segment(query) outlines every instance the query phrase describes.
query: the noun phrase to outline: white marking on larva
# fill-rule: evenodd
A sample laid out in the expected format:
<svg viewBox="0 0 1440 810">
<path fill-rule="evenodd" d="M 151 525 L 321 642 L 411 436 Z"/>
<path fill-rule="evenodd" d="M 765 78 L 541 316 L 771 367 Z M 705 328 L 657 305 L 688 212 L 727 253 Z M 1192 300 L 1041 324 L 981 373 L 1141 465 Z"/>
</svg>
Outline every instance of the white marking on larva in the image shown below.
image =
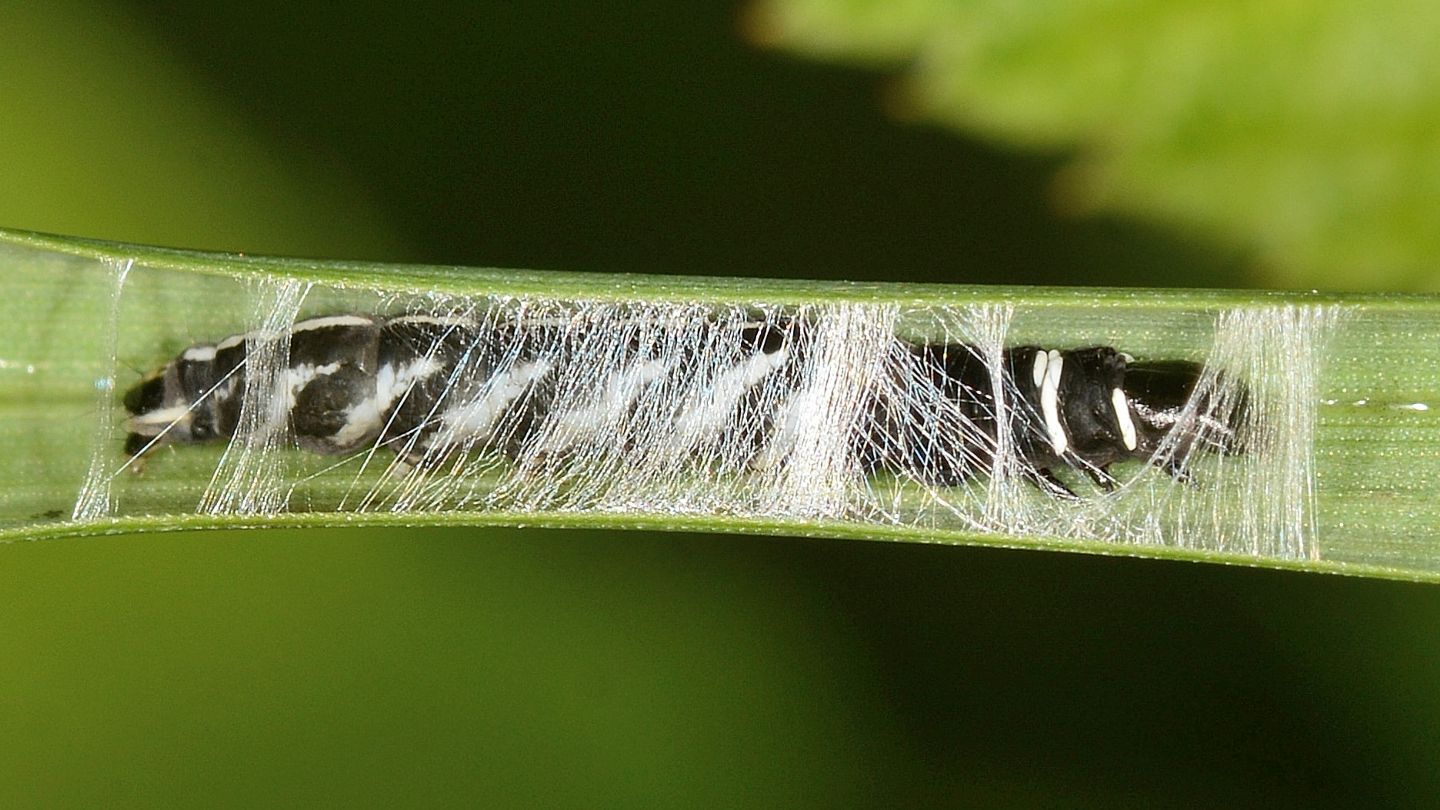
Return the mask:
<svg viewBox="0 0 1440 810">
<path fill-rule="evenodd" d="M 1117 387 L 1112 389 L 1112 402 L 1125 446 L 1128 450 L 1134 451 L 1138 444 L 1135 426 L 1131 416 L 1128 399 L 1121 388 Z"/>
<path fill-rule="evenodd" d="M 566 448 L 585 438 L 599 434 L 621 419 L 645 386 L 664 375 L 670 363 L 664 358 L 637 363 L 622 371 L 614 372 L 607 376 L 602 395 L 591 404 L 562 413 L 554 421 L 555 426 L 544 443 L 542 450 L 553 450 Z"/>
<path fill-rule="evenodd" d="M 215 346 L 211 345 L 197 345 L 185 350 L 181 357 L 185 360 L 195 362 L 206 362 L 214 360 L 217 350 Z"/>
<path fill-rule="evenodd" d="M 383 426 L 382 417 L 373 397 L 368 397 L 346 409 L 346 422 L 329 440 L 336 446 L 348 448 L 361 441 L 367 439 Z"/>
<path fill-rule="evenodd" d="M 166 408 L 154 410 L 141 414 L 137 414 L 126 421 L 126 429 L 130 432 L 144 436 L 153 436 L 176 425 L 186 423 L 191 419 L 192 409 L 190 403 L 182 403 Z"/>
<path fill-rule="evenodd" d="M 1045 376 L 1041 389 L 1041 405 L 1048 437 L 1054 453 L 1058 456 L 1064 454 L 1068 447 L 1068 437 L 1061 421 L 1059 412 L 1058 393 L 1063 367 L 1063 356 L 1056 350 L 1049 353 Z"/>
<path fill-rule="evenodd" d="M 334 315 L 307 319 L 296 322 L 290 330 L 292 334 L 302 332 L 334 327 L 357 326 L 372 326 L 375 322 L 372 318 L 356 315 Z"/>
<path fill-rule="evenodd" d="M 289 334 L 289 332 L 279 332 L 267 329 L 260 329 L 248 332 L 230 336 L 219 342 L 216 346 L 217 351 L 224 351 L 252 341 L 258 344 L 268 344 Z"/>
<path fill-rule="evenodd" d="M 376 382 L 373 394 L 351 405 L 345 410 L 346 422 L 330 439 L 337 447 L 349 447 L 372 436 L 384 426 L 383 414 L 417 382 L 434 374 L 442 368 L 442 364 L 432 356 L 424 356 L 397 367 L 387 362 L 377 370 L 375 377 Z"/>
<path fill-rule="evenodd" d="M 296 322 L 287 332 L 291 334 L 331 327 L 350 326 L 366 326 L 374 324 L 374 320 L 368 317 L 355 315 L 338 315 L 313 318 Z M 275 340 L 285 333 L 262 329 L 230 336 L 220 341 L 214 348 L 218 351 L 225 351 L 252 340 L 259 342 Z"/>
<path fill-rule="evenodd" d="M 317 377 L 330 375 L 338 371 L 341 365 L 338 361 L 318 366 L 311 364 L 300 364 L 285 371 L 283 375 L 287 389 L 287 407 L 293 408 L 297 394 L 307 385 Z"/>
<path fill-rule="evenodd" d="M 433 356 L 427 355 L 413 360 L 397 368 L 391 364 L 384 364 L 378 370 L 376 376 L 375 398 L 378 410 L 385 410 L 397 399 L 405 394 L 415 383 L 432 375 L 442 368 L 442 363 Z"/>
<path fill-rule="evenodd" d="M 255 333 L 243 333 L 228 337 L 219 342 L 216 346 L 216 351 L 224 351 L 235 347 L 245 343 L 250 336 Z"/>
<path fill-rule="evenodd" d="M 1042 349 L 1037 349 L 1035 354 L 1032 372 L 1032 378 L 1036 389 L 1040 388 L 1045 378 L 1048 362 L 1048 355 L 1046 351 Z"/>
<path fill-rule="evenodd" d="M 703 438 L 713 434 L 726 425 L 742 396 L 770 374 L 785 365 L 789 358 L 789 346 L 783 346 L 778 351 L 771 353 L 758 353 L 731 367 L 716 377 L 713 384 L 707 389 L 696 391 L 685 403 L 683 414 L 676 424 L 676 435 L 686 447 Z"/>
<path fill-rule="evenodd" d="M 778 467 L 790 454 L 799 439 L 823 427 L 820 420 L 824 411 L 823 402 L 826 392 L 817 386 L 810 386 L 792 395 L 783 405 L 777 420 L 778 426 L 762 451 L 752 463 L 756 470 L 769 470 Z"/>
<path fill-rule="evenodd" d="M 447 431 L 453 432 L 455 439 L 461 441 L 471 437 L 487 437 L 506 407 L 530 386 L 550 372 L 552 366 L 551 361 L 543 360 L 517 364 L 508 371 L 495 375 L 485 387 L 483 393 L 472 399 L 453 404 L 444 411 L 441 420 Z"/>
</svg>

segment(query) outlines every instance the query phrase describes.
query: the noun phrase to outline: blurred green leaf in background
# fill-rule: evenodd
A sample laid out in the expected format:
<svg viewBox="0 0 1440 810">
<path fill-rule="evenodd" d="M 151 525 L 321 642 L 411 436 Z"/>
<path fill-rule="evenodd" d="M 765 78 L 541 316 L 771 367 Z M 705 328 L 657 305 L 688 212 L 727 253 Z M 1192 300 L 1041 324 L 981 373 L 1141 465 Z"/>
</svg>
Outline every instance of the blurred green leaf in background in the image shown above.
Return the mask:
<svg viewBox="0 0 1440 810">
<path fill-rule="evenodd" d="M 748 537 L 480 530 L 247 532 L 66 540 L 0 547 L 0 797 L 5 806 L 375 804 L 542 806 L 811 806 L 1423 803 L 1440 795 L 1440 590 L 1403 583 L 977 549 Z M 979 141 L 936 128 L 897 126 L 877 105 L 886 78 L 749 47 L 731 3 L 420 3 L 389 11 L 261 1 L 240 6 L 122 2 L 20 4 L 0 29 L 0 219 L 6 226 L 209 249 L 538 268 L 969 282 L 1239 285 L 1256 266 L 1280 280 L 1310 265 L 1331 278 L 1368 252 L 1393 284 L 1424 287 L 1434 201 L 1420 192 L 1428 108 L 1422 101 L 1434 55 L 1412 51 L 1428 19 L 1344 21 L 1384 11 L 1305 6 L 1194 8 L 1195 31 L 1147 6 L 954 6 L 964 30 L 928 18 L 930 4 L 863 5 L 824 50 L 852 42 L 921 78 L 917 39 L 976 38 L 974 72 L 935 69 L 930 116 L 964 106 Z M 1369 81 L 1383 138 L 1336 126 L 1265 126 L 1265 103 L 1290 76 L 1294 102 Z M 1372 37 L 1312 75 L 1319 35 L 1353 28 Z M 1270 71 L 1249 77 L 1238 63 L 1209 68 L 1208 45 L 1245 30 L 1240 55 Z M 1208 101 L 1164 91 L 1190 44 Z M 1395 229 L 1394 245 L 1346 226 L 1348 208 Z M 1097 210 L 1084 218 L 1053 214 L 1053 177 L 1063 169 L 1066 204 Z M 1296 207 L 1270 208 L 1281 194 L 1266 178 L 1291 172 Z M 1373 146 L 1370 165 L 1344 159 L 1350 142 Z M 1317 152 L 1337 170 L 1335 183 L 1307 169 Z M 1172 20 L 1171 39 L 1144 32 L 1151 16 Z M 1193 155 L 1194 176 L 1175 176 L 1180 153 Z M 1375 85 L 1370 68 L 1414 81 Z M 1201 198 L 1233 208 L 1223 213 L 1185 206 Z M 1217 166 L 1235 179 L 1211 199 Z"/>
<path fill-rule="evenodd" d="M 1440 290 L 1440 7 L 1422 0 L 1251 3 L 1168 0 L 1009 2 L 1005 0 L 757 0 L 748 17 L 752 37 L 796 52 L 902 72 L 892 103 L 910 116 L 940 121 L 1000 143 L 1067 154 L 1053 192 L 1058 204 L 1074 212 L 1119 211 L 1196 231 L 1246 250 L 1267 284 L 1286 287 Z"/>
</svg>

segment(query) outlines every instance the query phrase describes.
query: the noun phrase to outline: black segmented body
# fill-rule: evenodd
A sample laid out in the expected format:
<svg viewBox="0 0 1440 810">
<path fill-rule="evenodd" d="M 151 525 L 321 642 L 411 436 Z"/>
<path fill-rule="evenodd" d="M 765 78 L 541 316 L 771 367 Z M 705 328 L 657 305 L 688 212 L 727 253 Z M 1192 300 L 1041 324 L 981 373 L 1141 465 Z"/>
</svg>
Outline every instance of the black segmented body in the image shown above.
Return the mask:
<svg viewBox="0 0 1440 810">
<path fill-rule="evenodd" d="M 499 323 L 421 315 L 382 316 L 341 315 L 301 320 L 288 332 L 288 361 L 275 370 L 276 390 L 286 393 L 288 427 L 302 449 L 339 455 L 384 445 L 417 464 L 454 450 L 502 452 L 513 457 L 539 444 L 554 452 L 590 439 L 620 416 L 640 408 L 653 388 L 689 384 L 698 392 L 668 415 L 687 451 L 716 436 L 757 452 L 787 423 L 776 411 L 801 382 L 806 324 L 796 321 L 716 321 L 708 327 L 720 336 L 683 353 L 666 355 L 655 330 L 638 325 L 600 347 L 567 322 Z M 912 344 L 896 341 L 890 371 L 897 379 L 873 392 L 852 436 L 853 452 L 866 471 L 890 471 L 936 484 L 955 484 L 989 472 L 1002 436 L 1008 436 L 1024 475 L 1055 494 L 1070 493 L 1052 472 L 1075 468 L 1108 488 L 1110 464 L 1129 459 L 1152 460 L 1194 392 L 1203 369 L 1190 362 L 1138 363 L 1106 346 L 1057 351 L 1026 345 L 1003 351 L 999 377 L 975 347 L 963 344 Z M 240 336 L 192 347 L 126 393 L 124 404 L 131 415 L 126 451 L 138 456 L 159 445 L 233 437 L 241 428 L 247 378 L 247 337 Z M 1234 414 L 1224 414 L 1210 435 L 1178 436 L 1183 449 L 1200 440 L 1211 449 L 1236 449 Z M 597 375 L 589 388 L 563 388 L 556 380 L 589 364 Z"/>
<path fill-rule="evenodd" d="M 906 344 L 906 349 L 916 373 L 934 393 L 931 398 L 907 396 L 879 400 L 859 438 L 860 457 L 869 469 L 893 470 L 937 484 L 956 484 L 990 471 L 997 455 L 1003 410 L 1012 452 L 1023 462 L 1018 471 L 1043 489 L 1061 495 L 1074 495 L 1053 473 L 1058 469 L 1076 469 L 1107 490 L 1116 484 L 1109 471 L 1112 464 L 1127 460 L 1155 461 L 1173 475 L 1183 475 L 1176 462 L 1198 444 L 1212 450 L 1239 451 L 1236 432 L 1243 415 L 1234 404 L 1219 419 L 1192 420 L 1184 435 L 1171 436 L 1204 371 L 1201 365 L 1185 361 L 1138 363 L 1110 346 L 1055 351 L 1036 346 L 1012 347 L 1001 352 L 1001 377 L 976 347 L 964 344 Z M 1217 404 L 1200 400 L 1193 409 L 1198 414 L 1210 413 Z M 1162 457 L 1156 453 L 1168 437 L 1175 451 Z M 1056 375 L 1053 380 L 1036 371 L 1037 363 Z M 997 406 L 997 388 L 1005 408 Z"/>
</svg>

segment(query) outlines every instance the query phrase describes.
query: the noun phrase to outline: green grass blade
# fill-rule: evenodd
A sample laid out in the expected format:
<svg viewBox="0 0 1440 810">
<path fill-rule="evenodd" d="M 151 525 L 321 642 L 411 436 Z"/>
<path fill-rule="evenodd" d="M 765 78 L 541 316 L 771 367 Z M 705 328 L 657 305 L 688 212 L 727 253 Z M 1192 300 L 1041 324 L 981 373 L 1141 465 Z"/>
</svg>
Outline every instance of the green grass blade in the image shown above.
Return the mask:
<svg viewBox="0 0 1440 810">
<path fill-rule="evenodd" d="M 162 529 L 344 525 L 519 525 L 696 530 L 995 545 L 1198 560 L 1427 580 L 1440 579 L 1440 506 L 1432 495 L 1440 483 L 1440 299 L 1421 296 L 1342 296 L 1211 291 L 989 288 L 574 274 L 369 264 L 217 255 L 0 231 L 0 435 L 7 457 L 0 465 L 0 538 L 11 540 Z M 1271 478 L 1230 476 L 1230 458 L 1205 468 L 1209 478 L 1189 488 L 1140 470 L 1141 496 L 1127 500 L 1096 496 L 1060 514 L 1073 523 L 1015 523 L 983 529 L 937 510 L 937 490 L 871 482 L 895 507 L 884 514 L 708 511 L 660 501 L 628 509 L 449 507 L 424 511 L 356 510 L 344 500 L 355 477 L 324 472 L 326 459 L 289 450 L 284 460 L 305 483 L 282 511 L 198 513 L 223 448 L 187 447 L 159 454 L 143 475 L 116 474 L 124 464 L 117 393 L 191 343 L 243 332 L 272 311 L 282 291 L 304 290 L 302 314 L 379 310 L 425 296 L 571 302 L 797 308 L 858 307 L 894 315 L 898 332 L 933 338 L 962 312 L 1010 312 L 1005 341 L 1053 346 L 1114 345 L 1141 357 L 1203 359 L 1254 316 L 1264 318 L 1262 363 L 1245 368 L 1262 399 L 1316 374 L 1296 395 L 1300 408 L 1270 413 L 1277 441 L 1268 456 L 1285 463 Z M 1156 522 L 1204 521 L 1150 541 L 1103 532 L 1106 521 L 1135 526 L 1153 518 L 1136 505 L 1154 505 Z M 1279 501 L 1244 488 L 1271 486 L 1285 480 L 1292 511 L 1273 516 L 1256 513 Z M 1059 508 L 1031 502 L 1026 515 Z M 1175 503 L 1203 503 L 1199 511 Z"/>
</svg>

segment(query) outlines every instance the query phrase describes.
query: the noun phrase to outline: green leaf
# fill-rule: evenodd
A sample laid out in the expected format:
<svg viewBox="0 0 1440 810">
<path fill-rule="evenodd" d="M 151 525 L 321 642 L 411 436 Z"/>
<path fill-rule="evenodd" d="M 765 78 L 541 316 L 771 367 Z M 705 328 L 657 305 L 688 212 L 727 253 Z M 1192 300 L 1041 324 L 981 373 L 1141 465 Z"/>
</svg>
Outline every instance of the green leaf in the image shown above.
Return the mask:
<svg viewBox="0 0 1440 810">
<path fill-rule="evenodd" d="M 1073 155 L 1055 185 L 1058 206 L 1077 212 L 1109 210 L 1136 214 L 1209 236 L 1250 253 L 1273 285 L 1295 287 L 1440 289 L 1440 57 L 1432 39 L 1440 14 L 1435 5 L 1413 0 L 1384 0 L 1379 3 L 1192 3 L 1161 0 L 1096 3 L 1061 0 L 1025 3 L 930 0 L 756 0 L 748 18 L 752 38 L 805 54 L 902 71 L 896 109 L 1024 148 L 1062 151 Z"/>
<path fill-rule="evenodd" d="M 250 526 L 397 525 L 528 525 L 744 532 L 1007 546 L 1173 558 L 1417 579 L 1440 579 L 1440 451 L 1435 450 L 1440 409 L 1440 301 L 1420 296 L 1331 296 L 1199 291 L 986 288 L 565 274 L 226 256 L 0 231 L 0 406 L 6 415 L 0 427 L 6 460 L 0 464 L 0 538 L 21 539 L 148 530 Z M 1198 512 L 1166 512 L 1176 492 L 1214 500 L 1185 542 L 1104 539 L 1081 525 L 1049 524 L 1050 530 L 980 531 L 953 520 L 917 517 L 936 504 L 935 490 L 894 486 L 895 512 L 884 515 L 705 512 L 656 501 L 633 509 L 447 507 L 428 511 L 356 511 L 342 500 L 356 479 L 349 473 L 327 473 L 327 459 L 291 450 L 305 496 L 280 512 L 197 514 L 197 498 L 208 491 L 222 448 L 184 447 L 164 454 L 142 476 L 118 475 L 124 467 L 116 394 L 190 343 L 245 331 L 276 284 L 316 285 L 305 303 L 311 314 L 380 309 L 406 295 L 522 298 L 529 300 L 699 303 L 739 305 L 892 307 L 915 334 L 976 307 L 1005 307 L 1016 313 L 1008 339 L 1059 346 L 1106 342 L 1147 357 L 1203 358 L 1216 318 L 1228 313 L 1279 313 L 1264 364 L 1248 368 L 1251 386 L 1262 400 L 1303 374 L 1307 356 L 1322 370 L 1294 412 L 1274 412 L 1275 429 L 1290 430 L 1314 416 L 1314 432 L 1276 434 L 1300 445 L 1297 454 L 1276 443 L 1270 456 L 1292 466 L 1274 478 L 1220 477 L 1233 459 L 1206 467 L 1215 483 L 1187 489 L 1156 474 L 1144 501 L 1088 500 L 1065 520 L 1197 520 Z M 1275 501 L 1245 493 L 1244 486 L 1272 487 L 1283 480 L 1314 488 L 1314 501 L 1293 514 L 1297 526 L 1256 521 Z M 76 508 L 89 471 L 113 483 L 116 501 Z M 1308 312 L 1335 316 L 1327 339 L 1285 326 Z M 122 296 L 115 295 L 119 270 L 128 269 Z M 1120 512 L 1157 504 L 1153 515 Z"/>
</svg>

